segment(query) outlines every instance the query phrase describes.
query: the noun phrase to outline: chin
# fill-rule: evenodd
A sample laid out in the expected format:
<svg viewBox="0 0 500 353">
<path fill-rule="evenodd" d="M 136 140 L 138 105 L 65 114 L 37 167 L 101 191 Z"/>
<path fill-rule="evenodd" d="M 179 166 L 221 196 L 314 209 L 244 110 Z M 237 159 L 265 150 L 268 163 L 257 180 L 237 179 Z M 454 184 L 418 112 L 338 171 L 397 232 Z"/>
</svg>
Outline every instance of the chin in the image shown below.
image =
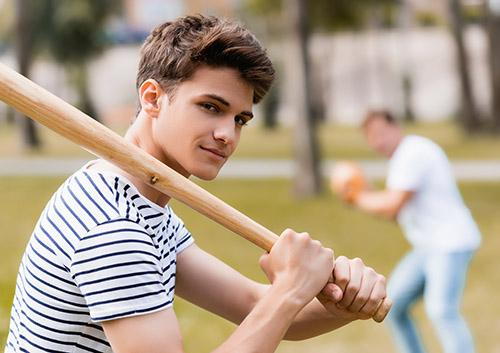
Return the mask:
<svg viewBox="0 0 500 353">
<path fill-rule="evenodd" d="M 195 170 L 190 174 L 202 180 L 209 181 L 210 181 L 216 178 L 220 170 L 221 169 L 214 169 L 216 168 L 209 170 Z"/>
</svg>

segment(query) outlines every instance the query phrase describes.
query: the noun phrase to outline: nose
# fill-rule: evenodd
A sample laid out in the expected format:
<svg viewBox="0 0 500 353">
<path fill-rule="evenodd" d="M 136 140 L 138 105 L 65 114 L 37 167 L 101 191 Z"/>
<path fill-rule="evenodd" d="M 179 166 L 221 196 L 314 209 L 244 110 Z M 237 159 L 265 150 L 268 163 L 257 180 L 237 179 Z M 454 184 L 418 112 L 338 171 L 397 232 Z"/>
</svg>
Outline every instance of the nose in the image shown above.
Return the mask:
<svg viewBox="0 0 500 353">
<path fill-rule="evenodd" d="M 225 145 L 233 145 L 236 138 L 236 131 L 235 126 L 234 119 L 221 119 L 220 123 L 215 126 L 213 133 L 214 139 L 221 142 Z"/>
</svg>

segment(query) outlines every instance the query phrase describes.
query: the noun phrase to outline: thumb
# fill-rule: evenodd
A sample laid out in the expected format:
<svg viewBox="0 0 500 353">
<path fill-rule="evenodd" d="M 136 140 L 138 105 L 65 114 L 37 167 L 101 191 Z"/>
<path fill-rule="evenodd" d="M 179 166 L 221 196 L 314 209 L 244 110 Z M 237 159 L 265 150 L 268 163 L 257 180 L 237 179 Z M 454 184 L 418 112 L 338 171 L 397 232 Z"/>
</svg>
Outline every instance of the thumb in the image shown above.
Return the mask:
<svg viewBox="0 0 500 353">
<path fill-rule="evenodd" d="M 341 288 L 335 284 L 333 283 L 327 283 L 327 285 L 322 289 L 321 294 L 330 301 L 336 303 L 343 299 L 343 292 Z"/>
<path fill-rule="evenodd" d="M 269 261 L 270 257 L 269 253 L 265 253 L 260 257 L 259 262 L 259 264 L 261 268 L 270 282 L 272 283 L 274 279 L 270 271 L 269 270 Z"/>
</svg>

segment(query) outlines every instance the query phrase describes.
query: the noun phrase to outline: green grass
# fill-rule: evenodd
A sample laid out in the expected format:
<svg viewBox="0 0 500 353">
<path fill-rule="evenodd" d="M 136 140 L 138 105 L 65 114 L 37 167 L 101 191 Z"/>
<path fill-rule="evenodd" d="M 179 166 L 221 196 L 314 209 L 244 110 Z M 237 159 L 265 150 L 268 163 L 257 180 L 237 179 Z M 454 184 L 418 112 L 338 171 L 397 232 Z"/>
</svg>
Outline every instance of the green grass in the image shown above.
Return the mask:
<svg viewBox="0 0 500 353">
<path fill-rule="evenodd" d="M 441 145 L 452 159 L 500 159 L 500 138 L 492 135 L 465 136 L 458 125 L 450 122 L 441 123 L 429 123 L 413 125 L 405 128 L 406 132 L 419 134 L 430 137 Z M 289 128 L 282 127 L 272 131 L 265 130 L 255 124 L 244 128 L 240 144 L 235 154 L 235 158 L 291 158 L 293 154 L 293 131 Z M 0 128 L 0 157 L 34 157 L 38 156 L 61 157 L 87 157 L 88 153 L 77 146 L 43 127 L 40 131 L 44 145 L 41 151 L 33 152 L 25 151 L 20 143 L 18 129 L 1 123 Z M 347 159 L 362 159 L 381 158 L 368 148 L 359 129 L 355 127 L 332 125 L 320 126 L 319 133 L 324 158 Z M 122 126 L 115 129 L 123 132 L 126 129 Z"/>
<path fill-rule="evenodd" d="M 398 259 L 408 247 L 395 225 L 345 207 L 331 195 L 326 194 L 318 198 L 298 202 L 290 197 L 290 181 L 278 180 L 248 181 L 244 180 L 224 180 L 201 184 L 210 191 L 277 233 L 288 226 L 300 231 L 306 230 L 325 244 L 333 248 L 337 255 L 359 256 L 381 273 L 388 274 Z M 483 232 L 484 244 L 473 261 L 464 300 L 463 312 L 469 321 L 475 336 L 478 353 L 498 353 L 500 349 L 497 336 L 500 331 L 500 303 L 495 299 L 500 290 L 500 273 L 497 269 L 500 244 L 500 219 L 498 211 L 498 201 L 500 197 L 500 183 L 461 183 L 461 189 Z M 0 319 L 0 347 L 4 344 L 8 327 L 8 319 L 18 265 L 29 235 L 44 205 L 63 179 L 57 178 L 5 178 L 0 178 L 0 193 L 2 200 L 0 207 Z M 198 244 L 245 274 L 259 280 L 263 279 L 257 263 L 261 250 L 174 201 L 173 206 L 182 217 L 196 237 Z M 387 328 L 369 321 L 355 323 L 339 330 L 305 342 L 283 342 L 279 349 L 279 353 L 306 352 L 395 353 Z M 208 352 L 232 332 L 233 325 L 176 298 L 175 309 L 179 318 L 187 351 L 195 353 Z M 414 310 L 420 320 L 425 339 L 431 351 L 439 351 L 438 345 L 420 304 Z"/>
</svg>

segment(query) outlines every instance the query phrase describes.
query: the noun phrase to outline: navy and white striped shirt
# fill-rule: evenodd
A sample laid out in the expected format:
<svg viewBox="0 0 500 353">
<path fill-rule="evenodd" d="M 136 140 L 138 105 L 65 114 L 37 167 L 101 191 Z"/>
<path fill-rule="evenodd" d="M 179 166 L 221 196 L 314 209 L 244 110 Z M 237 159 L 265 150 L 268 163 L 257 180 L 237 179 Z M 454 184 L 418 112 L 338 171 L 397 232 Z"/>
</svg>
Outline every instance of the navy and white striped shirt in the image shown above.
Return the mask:
<svg viewBox="0 0 500 353">
<path fill-rule="evenodd" d="M 143 197 L 131 183 L 123 177 L 111 173 L 94 171 L 86 166 L 67 179 L 54 195 L 45 208 L 35 228 L 20 265 L 6 348 L 5 352 L 112 352 L 100 322 L 113 319 L 154 312 L 172 306 L 174 295 L 177 254 L 194 242 L 183 223 L 168 206 L 164 209 Z"/>
</svg>

